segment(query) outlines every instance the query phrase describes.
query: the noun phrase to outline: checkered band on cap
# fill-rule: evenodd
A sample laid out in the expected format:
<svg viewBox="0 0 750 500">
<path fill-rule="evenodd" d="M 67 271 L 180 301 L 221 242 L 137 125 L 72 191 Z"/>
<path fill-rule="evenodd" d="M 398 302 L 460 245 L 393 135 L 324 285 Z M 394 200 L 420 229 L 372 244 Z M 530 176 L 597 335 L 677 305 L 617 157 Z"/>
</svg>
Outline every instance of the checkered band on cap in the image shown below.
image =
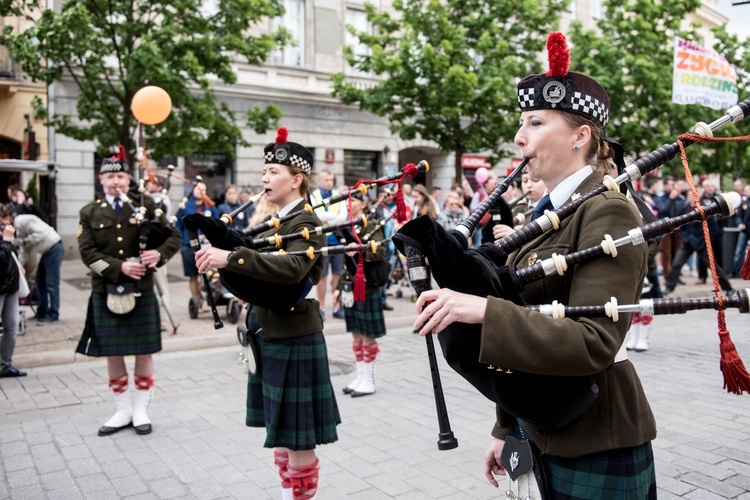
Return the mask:
<svg viewBox="0 0 750 500">
<path fill-rule="evenodd" d="M 593 79 L 580 73 L 570 72 L 564 76 L 547 76 L 543 74 L 530 75 L 521 80 L 518 84 L 517 89 L 518 104 L 521 111 L 525 111 L 549 109 L 572 112 L 586 117 L 592 120 L 604 130 L 609 120 L 609 98 L 603 87 Z"/>
<path fill-rule="evenodd" d="M 122 172 L 129 173 L 129 168 L 128 164 L 124 161 L 116 157 L 104 159 L 100 167 L 100 174 L 103 174 L 113 172 Z"/>
<path fill-rule="evenodd" d="M 271 143 L 266 146 L 264 150 L 264 159 L 265 163 L 275 163 L 298 168 L 304 173 L 309 176 L 313 169 L 313 157 L 311 152 L 303 146 L 297 143 L 289 142 L 283 143 Z"/>
</svg>

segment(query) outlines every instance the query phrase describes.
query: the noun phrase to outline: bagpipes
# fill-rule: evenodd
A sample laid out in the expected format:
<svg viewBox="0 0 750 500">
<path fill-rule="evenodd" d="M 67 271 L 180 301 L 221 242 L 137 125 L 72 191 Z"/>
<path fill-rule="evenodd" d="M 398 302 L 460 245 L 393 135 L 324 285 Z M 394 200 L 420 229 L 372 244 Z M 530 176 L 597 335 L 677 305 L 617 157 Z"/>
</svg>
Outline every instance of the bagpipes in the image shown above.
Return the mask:
<svg viewBox="0 0 750 500">
<path fill-rule="evenodd" d="M 392 239 L 402 254 L 418 253 L 431 262 L 434 279 L 442 287 L 473 295 L 500 297 L 522 306 L 526 306 L 520 295 L 523 283 L 518 275 L 522 271 L 523 281 L 541 278 L 563 266 L 559 259 L 539 264 L 534 270 L 519 270 L 505 265 L 508 255 L 551 229 L 557 229 L 562 221 L 573 214 L 584 202 L 606 191 L 617 191 L 620 184 L 637 179 L 672 159 L 680 152 L 685 164 L 684 147 L 698 141 L 708 141 L 714 130 L 729 123 L 737 123 L 750 114 L 750 100 L 746 100 L 727 110 L 723 117 L 707 125 L 703 123 L 696 125 L 696 131 L 702 135 L 688 134 L 680 137 L 676 143 L 664 145 L 625 168 L 615 180 L 607 176 L 599 187 L 552 211 L 495 243 L 486 243 L 475 249 L 467 249 L 467 242 L 480 220 L 497 198 L 503 195 L 509 184 L 499 185 L 471 216 L 450 233 L 427 217 L 420 217 L 406 224 Z M 481 325 L 454 323 L 438 334 L 444 356 L 449 365 L 485 396 L 511 415 L 536 425 L 541 432 L 563 427 L 573 421 L 588 408 L 598 394 L 598 388 L 592 377 L 556 377 L 506 370 L 489 370 L 487 365 L 479 363 Z M 725 379 L 725 388 L 737 394 L 750 390 L 750 378 L 730 340 L 720 315 L 721 366 Z M 659 231 L 673 230 L 680 219 L 640 228 L 642 238 L 651 237 Z M 601 245 L 596 250 L 582 251 L 572 258 L 595 257 L 606 253 Z M 721 214 L 735 201 L 724 199 L 724 207 L 718 199 L 714 210 Z M 409 273 L 424 274 L 424 270 L 410 268 Z M 692 214 L 681 220 L 695 219 L 697 215 Z M 699 206 L 700 220 L 706 217 Z M 686 176 L 692 181 L 686 164 Z M 627 238 L 640 238 L 632 233 Z"/>
<path fill-rule="evenodd" d="M 308 275 L 296 284 L 278 284 L 262 281 L 243 274 L 221 269 L 219 272 L 223 286 L 235 296 L 257 306 L 277 310 L 288 310 L 300 303 L 307 295 L 314 284 Z M 279 218 L 272 218 L 264 223 L 239 231 L 229 228 L 226 223 L 220 220 L 204 217 L 187 216 L 182 220 L 185 227 L 202 232 L 213 246 L 227 250 L 242 247 L 257 249 L 290 241 L 282 236 L 254 239 L 248 235 L 275 228 L 305 212 L 313 212 L 314 208 L 308 204 L 303 209 Z M 349 199 L 356 192 L 364 194 L 371 187 L 378 185 L 403 182 L 406 177 L 414 177 L 418 174 L 429 170 L 429 164 L 423 161 L 416 165 L 408 163 L 400 172 L 370 181 L 361 180 L 345 193 L 325 200 L 319 207 L 326 206 Z M 399 189 L 397 193 L 397 212 L 400 198 L 401 214 L 405 213 L 403 195 Z M 321 234 L 327 227 L 314 228 L 315 233 Z M 351 220 L 344 225 L 350 226 L 356 223 Z M 306 238 L 300 232 L 295 238 Z"/>
</svg>

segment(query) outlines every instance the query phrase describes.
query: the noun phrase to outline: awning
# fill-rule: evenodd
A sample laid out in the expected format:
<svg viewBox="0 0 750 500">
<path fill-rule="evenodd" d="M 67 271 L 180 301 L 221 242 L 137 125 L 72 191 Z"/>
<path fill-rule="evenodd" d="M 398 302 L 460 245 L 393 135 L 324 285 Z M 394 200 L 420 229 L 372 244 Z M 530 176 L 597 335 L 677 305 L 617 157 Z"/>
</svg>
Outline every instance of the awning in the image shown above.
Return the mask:
<svg viewBox="0 0 750 500">
<path fill-rule="evenodd" d="M 56 171 L 56 164 L 52 162 L 12 159 L 0 159 L 0 171 L 17 172 L 21 171 L 47 174 L 53 171 Z"/>
</svg>

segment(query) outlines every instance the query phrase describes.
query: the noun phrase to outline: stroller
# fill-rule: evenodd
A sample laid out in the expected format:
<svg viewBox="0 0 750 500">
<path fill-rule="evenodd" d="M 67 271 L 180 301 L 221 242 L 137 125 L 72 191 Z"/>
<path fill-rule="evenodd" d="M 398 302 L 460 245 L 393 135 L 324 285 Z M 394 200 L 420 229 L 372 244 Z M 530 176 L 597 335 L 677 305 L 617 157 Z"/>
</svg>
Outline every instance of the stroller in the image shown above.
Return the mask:
<svg viewBox="0 0 750 500">
<path fill-rule="evenodd" d="M 412 286 L 409 279 L 407 265 L 405 261 L 405 257 L 400 252 L 396 251 L 394 253 L 395 263 L 394 263 L 388 288 L 393 294 L 395 298 L 401 298 L 410 291 L 412 302 L 416 302 L 417 298 L 416 292 Z"/>
<path fill-rule="evenodd" d="M 206 273 L 210 287 L 209 294 L 210 292 L 217 307 L 226 305 L 226 314 L 227 320 L 234 324 L 238 322 L 240 317 L 243 304 L 232 294 L 225 290 L 220 280 L 220 275 L 215 269 L 211 269 Z M 190 298 L 188 306 L 189 314 L 191 319 L 196 319 L 201 311 L 201 307 L 208 299 L 206 290 L 202 288 L 200 300 L 194 297 Z"/>
</svg>

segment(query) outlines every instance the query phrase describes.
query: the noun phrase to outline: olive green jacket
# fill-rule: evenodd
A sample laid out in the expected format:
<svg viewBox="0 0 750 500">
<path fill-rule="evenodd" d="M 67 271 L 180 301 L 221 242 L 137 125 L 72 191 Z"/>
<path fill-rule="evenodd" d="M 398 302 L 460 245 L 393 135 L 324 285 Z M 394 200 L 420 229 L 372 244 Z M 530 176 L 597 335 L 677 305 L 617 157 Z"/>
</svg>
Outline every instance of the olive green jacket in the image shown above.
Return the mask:
<svg viewBox="0 0 750 500">
<path fill-rule="evenodd" d="M 595 452 L 639 445 L 653 439 L 656 434 L 655 421 L 635 369 L 629 360 L 613 363 L 616 354 L 623 343 L 631 321 L 631 314 L 621 314 L 617 323 L 606 317 L 555 319 L 516 305 L 504 299 L 490 297 L 486 308 L 481 344 L 480 363 L 538 374 L 557 376 L 593 376 L 599 388 L 599 395 L 583 414 L 563 429 L 541 433 L 531 423 L 524 423 L 533 440 L 543 453 L 565 457 L 575 457 Z M 522 295 L 527 304 L 548 304 L 555 300 L 564 305 L 602 305 L 615 296 L 619 304 L 638 303 L 647 267 L 647 245 L 619 247 L 617 257 L 603 256 L 568 269 L 564 276 L 554 276 L 526 285 Z M 550 257 L 552 253 L 565 254 L 599 245 L 607 233 L 615 239 L 625 236 L 629 230 L 641 225 L 641 217 L 621 193 L 606 192 L 583 203 L 576 212 L 562 223 L 559 230 L 547 232 L 509 256 L 508 262 L 521 268 L 538 260 Z M 492 435 L 503 439 L 511 429 L 502 425 L 513 421 L 502 410 L 498 410 L 498 419 Z M 577 188 L 576 193 L 586 194 L 601 183 L 601 178 L 593 173 Z"/>
<path fill-rule="evenodd" d="M 309 275 L 313 284 L 317 284 L 321 278 L 324 260 L 317 254 L 313 260 L 306 256 L 273 255 L 244 247 L 237 247 L 230 257 L 226 270 L 250 276 L 256 279 L 277 284 L 296 284 Z M 268 339 L 282 339 L 298 337 L 323 330 L 323 325 L 319 310 L 318 300 L 308 298 L 288 312 L 253 306 L 259 322 Z M 322 224 L 316 215 L 306 211 L 281 225 L 277 230 L 271 229 L 259 234 L 258 238 L 270 236 L 274 234 L 284 235 L 298 233 L 307 228 L 311 233 L 310 240 L 300 239 L 286 243 L 282 248 L 287 252 L 307 250 L 311 246 L 317 250 L 323 246 L 325 239 L 311 230 Z M 303 209 L 306 202 L 302 200 L 291 212 L 295 212 Z"/>
<path fill-rule="evenodd" d="M 372 252 L 370 245 L 364 252 L 364 265 L 367 266 L 370 262 L 374 263 L 384 260 L 386 253 L 386 245 L 382 244 L 377 247 L 376 252 Z M 353 281 L 354 276 L 350 271 L 346 264 L 347 257 L 346 254 L 344 259 L 342 259 L 341 278 L 342 281 Z M 378 228 L 369 240 L 371 242 L 382 242 L 384 239 L 384 233 L 382 228 Z M 356 226 L 356 229 L 360 239 L 369 231 L 367 227 Z M 366 293 L 370 293 L 379 289 L 383 286 L 373 286 L 366 281 Z M 345 231 L 346 243 L 355 243 L 356 241 L 349 231 Z M 349 258 L 356 261 L 358 263 L 358 259 Z"/>
<path fill-rule="evenodd" d="M 97 200 L 86 205 L 79 211 L 78 242 L 82 262 L 91 270 L 89 274 L 92 278 L 92 292 L 105 293 L 107 284 L 122 283 L 137 283 L 140 290 L 153 287 L 153 269 L 148 269 L 146 275 L 137 282 L 121 273 L 121 265 L 129 258 L 139 258 L 139 227 L 129 206 L 125 204 L 118 215 L 106 200 Z M 157 249 L 161 255 L 161 259 L 157 267 L 163 266 L 179 250 L 181 243 L 181 236 L 178 230 L 171 226 L 163 213 L 159 218 L 161 225 L 171 228 L 170 235 L 162 245 Z M 146 220 L 154 220 L 155 203 L 149 196 L 145 196 L 144 200 L 147 211 Z M 137 209 L 138 201 L 133 201 Z"/>
</svg>

